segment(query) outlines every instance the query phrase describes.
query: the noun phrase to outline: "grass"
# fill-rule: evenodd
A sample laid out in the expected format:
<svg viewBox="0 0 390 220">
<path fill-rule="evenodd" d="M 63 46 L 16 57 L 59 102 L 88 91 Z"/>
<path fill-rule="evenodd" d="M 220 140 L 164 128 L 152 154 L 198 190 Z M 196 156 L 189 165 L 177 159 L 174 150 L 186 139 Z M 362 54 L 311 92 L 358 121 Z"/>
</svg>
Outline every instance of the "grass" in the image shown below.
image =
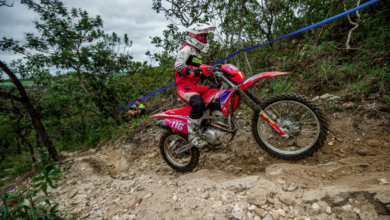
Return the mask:
<svg viewBox="0 0 390 220">
<path fill-rule="evenodd" d="M 22 81 L 23 86 L 24 85 L 32 84 L 35 82 L 32 80 L 25 80 L 27 81 Z M 5 82 L 0 83 L 5 86 L 13 86 L 13 83 L 9 81 L 5 81 Z"/>
</svg>

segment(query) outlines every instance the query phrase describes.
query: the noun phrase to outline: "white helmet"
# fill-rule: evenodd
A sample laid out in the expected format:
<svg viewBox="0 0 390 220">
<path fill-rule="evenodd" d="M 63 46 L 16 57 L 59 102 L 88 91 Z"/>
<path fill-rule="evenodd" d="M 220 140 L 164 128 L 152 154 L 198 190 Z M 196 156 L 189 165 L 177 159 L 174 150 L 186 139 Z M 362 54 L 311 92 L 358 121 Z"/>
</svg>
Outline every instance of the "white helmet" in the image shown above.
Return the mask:
<svg viewBox="0 0 390 220">
<path fill-rule="evenodd" d="M 191 45 L 195 47 L 201 51 L 205 53 L 207 53 L 209 48 L 209 44 L 207 43 L 208 37 L 208 32 L 215 30 L 216 28 L 215 26 L 211 26 L 207 24 L 203 23 L 195 23 L 197 24 L 190 25 L 186 30 L 186 42 Z"/>
</svg>

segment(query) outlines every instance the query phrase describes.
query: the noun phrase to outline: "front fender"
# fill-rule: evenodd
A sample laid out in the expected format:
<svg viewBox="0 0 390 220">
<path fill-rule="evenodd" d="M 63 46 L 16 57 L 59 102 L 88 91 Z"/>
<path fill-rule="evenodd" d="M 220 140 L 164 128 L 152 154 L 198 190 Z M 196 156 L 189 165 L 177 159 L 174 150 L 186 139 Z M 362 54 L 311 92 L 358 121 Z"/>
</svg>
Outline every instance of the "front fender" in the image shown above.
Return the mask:
<svg viewBox="0 0 390 220">
<path fill-rule="evenodd" d="M 244 90 L 259 80 L 266 77 L 272 77 L 282 75 L 287 75 L 292 73 L 286 72 L 264 72 L 259 74 L 258 74 L 251 77 L 243 81 L 239 88 L 242 90 Z"/>
</svg>

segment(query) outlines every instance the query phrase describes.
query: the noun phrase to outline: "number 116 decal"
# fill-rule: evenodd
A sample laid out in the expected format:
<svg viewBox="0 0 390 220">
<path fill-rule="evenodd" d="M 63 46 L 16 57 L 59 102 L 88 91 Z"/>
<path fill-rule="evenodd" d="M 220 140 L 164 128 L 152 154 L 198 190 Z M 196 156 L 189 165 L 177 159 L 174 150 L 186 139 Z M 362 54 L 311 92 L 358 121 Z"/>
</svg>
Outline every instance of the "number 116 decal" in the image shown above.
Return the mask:
<svg viewBox="0 0 390 220">
<path fill-rule="evenodd" d="M 184 122 L 178 120 L 170 119 L 165 119 L 168 124 L 173 130 L 186 133 L 188 132 L 187 129 L 187 124 Z"/>
</svg>

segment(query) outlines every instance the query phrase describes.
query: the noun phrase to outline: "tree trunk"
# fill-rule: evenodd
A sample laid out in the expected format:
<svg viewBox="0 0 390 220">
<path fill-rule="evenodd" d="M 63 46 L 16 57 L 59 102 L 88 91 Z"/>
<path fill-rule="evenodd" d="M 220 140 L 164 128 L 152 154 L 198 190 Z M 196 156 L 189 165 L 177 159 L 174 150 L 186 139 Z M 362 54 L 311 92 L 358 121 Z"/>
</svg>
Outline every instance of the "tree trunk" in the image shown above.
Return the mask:
<svg viewBox="0 0 390 220">
<path fill-rule="evenodd" d="M 9 77 L 15 86 L 18 90 L 21 96 L 21 102 L 24 106 L 30 117 L 31 121 L 32 124 L 36 132 L 40 134 L 44 143 L 47 148 L 49 153 L 54 160 L 57 161 L 61 161 L 61 158 L 59 154 L 55 148 L 45 128 L 42 123 L 39 115 L 30 101 L 30 100 L 25 89 L 19 80 L 13 72 L 1 61 L 0 62 L 0 67 Z"/>
<path fill-rule="evenodd" d="M 77 76 L 84 90 L 90 99 L 94 109 L 95 109 L 95 113 L 98 115 L 99 119 L 100 119 L 102 118 L 100 113 L 99 109 L 94 101 L 93 102 L 92 96 L 89 91 L 83 80 L 81 79 L 80 74 L 79 72 L 77 75 Z M 104 128 L 104 125 L 102 120 L 100 120 L 100 121 L 101 128 Z"/>
</svg>

